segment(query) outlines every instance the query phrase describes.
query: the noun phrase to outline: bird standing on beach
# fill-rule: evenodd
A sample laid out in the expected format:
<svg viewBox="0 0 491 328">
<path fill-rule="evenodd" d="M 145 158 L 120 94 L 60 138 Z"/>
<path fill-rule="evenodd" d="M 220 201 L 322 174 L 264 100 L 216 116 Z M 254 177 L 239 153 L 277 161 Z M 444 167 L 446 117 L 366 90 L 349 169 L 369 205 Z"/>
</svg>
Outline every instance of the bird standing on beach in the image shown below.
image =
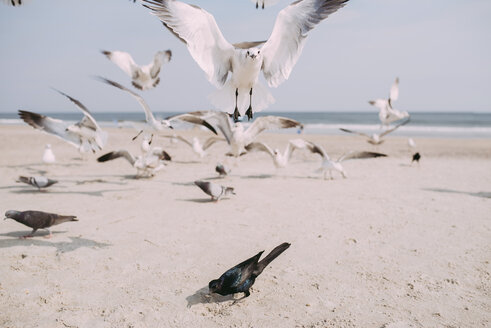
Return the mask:
<svg viewBox="0 0 491 328">
<path fill-rule="evenodd" d="M 56 160 L 55 156 L 53 152 L 50 144 L 46 144 L 43 154 L 42 160 L 44 163 L 51 164 L 56 162 Z"/>
<path fill-rule="evenodd" d="M 417 162 L 419 165 L 419 162 L 421 158 L 421 156 L 419 152 L 417 152 L 413 154 L 411 164 L 411 166 L 413 162 Z"/>
<path fill-rule="evenodd" d="M 46 188 L 58 182 L 58 181 L 47 178 L 43 176 L 30 177 L 20 176 L 18 182 L 20 182 L 28 184 L 33 186 L 41 190 L 41 188 Z"/>
<path fill-rule="evenodd" d="M 149 64 L 144 66 L 140 66 L 135 63 L 132 57 L 129 53 L 121 51 L 109 51 L 103 50 L 102 53 L 110 60 L 114 63 L 128 75 L 132 78 L 132 83 L 134 87 L 140 90 L 148 90 L 156 87 L 160 81 L 159 73 L 163 64 L 167 63 L 171 60 L 172 54 L 171 50 L 159 51 L 155 54 L 153 61 Z"/>
<path fill-rule="evenodd" d="M 52 238 L 52 233 L 48 228 L 52 226 L 71 221 L 78 221 L 75 216 L 69 216 L 61 215 L 39 211 L 20 211 L 10 210 L 5 213 L 5 220 L 9 218 L 14 220 L 29 227 L 33 229 L 31 233 L 20 238 L 28 238 L 33 237 L 34 233 L 39 229 L 43 229 L 49 232 L 49 235 L 45 238 Z"/>
<path fill-rule="evenodd" d="M 367 142 L 373 145 L 379 145 L 386 141 L 381 138 L 394 131 L 400 127 L 406 124 L 411 120 L 407 118 L 407 120 L 401 123 L 390 129 L 388 129 L 381 133 L 374 133 L 371 135 L 369 135 L 365 133 L 355 131 L 343 128 L 340 128 L 341 131 L 349 133 L 357 134 L 361 136 L 363 136 L 367 138 Z"/>
<path fill-rule="evenodd" d="M 245 113 L 250 120 L 253 116 L 253 111 L 258 112 L 274 102 L 273 95 L 257 80 L 261 71 L 270 87 L 276 87 L 289 78 L 291 72 L 302 52 L 309 31 L 313 29 L 316 25 L 343 6 L 349 0 L 300 0 L 294 2 L 280 12 L 277 17 L 271 35 L 267 41 L 245 42 L 238 44 L 230 44 L 224 37 L 218 27 L 214 18 L 211 14 L 197 6 L 188 4 L 175 0 L 144 0 L 144 6 L 150 9 L 174 35 L 186 44 L 192 57 L 205 72 L 209 81 L 220 90 L 211 95 L 211 101 L 217 108 L 229 112 L 234 108 L 233 115 L 234 120 Z M 228 80 L 229 71 L 231 75 Z M 264 43 L 262 47 L 257 47 Z"/>
<path fill-rule="evenodd" d="M 406 111 L 401 111 L 393 108 L 393 102 L 398 99 L 399 93 L 399 80 L 397 77 L 394 83 L 391 88 L 388 99 L 378 99 L 369 101 L 369 104 L 374 106 L 379 109 L 379 118 L 382 124 L 383 125 L 387 126 L 391 123 L 405 118 L 409 117 L 409 113 Z"/>
<path fill-rule="evenodd" d="M 260 252 L 254 256 L 235 266 L 225 272 L 217 279 L 209 282 L 209 293 L 217 293 L 224 296 L 241 292 L 245 294 L 244 298 L 250 296 L 250 290 L 256 279 L 268 265 L 272 261 L 288 248 L 290 247 L 290 243 L 285 242 L 275 248 L 263 259 L 260 262 L 259 259 L 264 251 Z"/>
<path fill-rule="evenodd" d="M 202 190 L 202 191 L 211 196 L 211 200 L 216 202 L 221 198 L 228 195 L 235 195 L 234 189 L 235 188 L 222 186 L 211 182 L 199 180 L 193 182 Z"/>
</svg>

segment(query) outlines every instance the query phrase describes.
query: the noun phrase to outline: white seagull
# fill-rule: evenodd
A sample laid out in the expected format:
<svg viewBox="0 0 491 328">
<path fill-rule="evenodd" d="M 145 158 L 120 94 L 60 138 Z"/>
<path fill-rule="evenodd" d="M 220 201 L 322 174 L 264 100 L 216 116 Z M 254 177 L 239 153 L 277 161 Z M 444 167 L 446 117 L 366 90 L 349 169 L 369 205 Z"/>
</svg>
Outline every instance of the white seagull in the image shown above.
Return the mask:
<svg viewBox="0 0 491 328">
<path fill-rule="evenodd" d="M 40 114 L 32 112 L 20 110 L 18 112 L 20 117 L 28 124 L 34 128 L 56 136 L 78 148 L 79 152 L 86 152 L 91 150 L 95 152 L 102 149 L 106 143 L 107 139 L 107 133 L 101 129 L 87 108 L 79 101 L 60 91 L 56 90 L 61 94 L 65 96 L 75 104 L 83 112 L 84 116 L 82 120 L 74 124 Z"/>
<path fill-rule="evenodd" d="M 407 118 L 407 120 L 397 125 L 396 126 L 381 133 L 374 133 L 370 135 L 369 135 L 365 133 L 355 131 L 343 128 L 340 128 L 340 130 L 349 133 L 357 134 L 361 136 L 363 136 L 367 138 L 367 142 L 373 145 L 379 145 L 386 141 L 381 138 L 394 131 L 400 127 L 406 124 L 411 120 Z"/>
<path fill-rule="evenodd" d="M 211 196 L 211 200 L 216 202 L 221 198 L 228 195 L 235 195 L 234 189 L 235 188 L 222 186 L 211 182 L 198 180 L 193 182 L 207 194 Z"/>
<path fill-rule="evenodd" d="M 159 147 L 155 147 L 145 155 L 134 156 L 126 150 L 113 151 L 101 156 L 96 160 L 99 162 L 104 162 L 122 157 L 126 159 L 137 171 L 136 177 L 152 177 L 165 166 L 165 160 L 171 160 L 171 158 L 163 149 Z"/>
<path fill-rule="evenodd" d="M 288 164 L 294 150 L 298 148 L 305 148 L 304 140 L 300 139 L 293 139 L 288 142 L 288 144 L 283 153 L 280 152 L 279 149 L 272 149 L 264 143 L 260 142 L 252 142 L 244 148 L 248 151 L 262 151 L 268 153 L 271 157 L 276 168 L 285 168 Z"/>
<path fill-rule="evenodd" d="M 33 186 L 41 190 L 41 188 L 46 188 L 58 182 L 58 181 L 47 178 L 48 177 L 40 176 L 30 177 L 20 176 L 18 181 L 16 182 L 20 182 L 28 184 Z"/>
<path fill-rule="evenodd" d="M 181 136 L 163 136 L 166 138 L 175 138 L 180 141 L 186 144 L 198 155 L 202 158 L 206 156 L 207 155 L 206 150 L 214 144 L 219 141 L 225 141 L 225 139 L 216 137 L 211 137 L 206 140 L 202 145 L 200 141 L 197 137 L 193 137 L 191 142 Z"/>
<path fill-rule="evenodd" d="M 393 122 L 409 117 L 409 113 L 406 111 L 401 111 L 393 108 L 393 102 L 397 100 L 399 95 L 399 80 L 397 77 L 390 90 L 388 99 L 378 99 L 374 101 L 369 101 L 369 104 L 373 105 L 379 109 L 379 118 L 382 124 L 386 126 Z"/>
<path fill-rule="evenodd" d="M 309 141 L 306 141 L 298 138 L 296 144 L 297 148 L 305 148 L 309 150 L 313 153 L 319 154 L 322 158 L 321 162 L 321 166 L 316 172 L 322 172 L 324 179 L 327 179 L 327 172 L 329 172 L 330 177 L 331 181 L 333 178 L 332 174 L 332 170 L 336 170 L 345 178 L 347 177 L 346 173 L 341 163 L 343 161 L 354 159 L 362 159 L 380 157 L 385 157 L 388 155 L 380 153 L 363 151 L 354 151 L 346 153 L 336 160 L 332 160 L 322 146 L 317 145 Z"/>
<path fill-rule="evenodd" d="M 50 164 L 56 162 L 56 159 L 54 154 L 51 148 L 51 146 L 50 144 L 46 144 L 42 159 L 44 163 Z"/>
<path fill-rule="evenodd" d="M 249 119 L 253 117 L 253 111 L 258 112 L 275 101 L 269 90 L 258 82 L 258 77 L 261 70 L 270 87 L 277 87 L 288 78 L 302 51 L 307 37 L 307 33 L 330 14 L 343 7 L 348 0 L 298 0 L 281 10 L 276 19 L 271 35 L 267 41 L 254 42 L 250 43 L 230 44 L 224 37 L 218 27 L 214 18 L 211 14 L 197 6 L 174 0 L 143 0 L 144 6 L 150 9 L 174 35 L 186 44 L 192 57 L 205 72 L 209 81 L 219 89 L 211 97 L 212 103 L 219 109 L 229 112 L 235 107 L 233 115 L 235 120 L 245 112 Z M 256 47 L 264 43 L 261 49 Z M 227 80 L 230 71 L 232 76 Z"/>
<path fill-rule="evenodd" d="M 230 149 L 227 155 L 237 157 L 247 153 L 245 146 L 253 142 L 257 135 L 268 129 L 302 127 L 300 122 L 288 118 L 277 116 L 265 116 L 256 118 L 246 130 L 241 122 L 232 123 L 228 114 L 218 111 L 198 111 L 190 113 L 208 121 L 216 126 L 221 131 L 230 147 Z"/>
<path fill-rule="evenodd" d="M 144 131 L 147 138 L 150 134 L 152 137 L 154 133 L 161 131 L 167 128 L 172 129 L 171 121 L 178 120 L 184 121 L 193 124 L 203 125 L 210 130 L 215 134 L 217 134 L 215 129 L 209 123 L 202 119 L 188 113 L 180 114 L 169 117 L 159 121 L 154 116 L 151 110 L 145 101 L 141 96 L 127 88 L 118 83 L 102 77 L 96 77 L 101 81 L 118 88 L 127 92 L 135 98 L 139 103 L 142 107 L 145 113 L 146 121 L 144 129 L 139 132 L 133 139 L 134 140 Z"/>
<path fill-rule="evenodd" d="M 134 87 L 140 90 L 147 90 L 156 87 L 160 81 L 159 73 L 163 64 L 167 63 L 171 60 L 172 54 L 171 50 L 159 51 L 156 53 L 152 62 L 144 66 L 140 66 L 135 63 L 132 57 L 129 53 L 121 51 L 110 51 L 102 50 L 101 52 L 110 60 L 114 63 L 128 75 L 132 78 L 132 83 Z"/>
</svg>

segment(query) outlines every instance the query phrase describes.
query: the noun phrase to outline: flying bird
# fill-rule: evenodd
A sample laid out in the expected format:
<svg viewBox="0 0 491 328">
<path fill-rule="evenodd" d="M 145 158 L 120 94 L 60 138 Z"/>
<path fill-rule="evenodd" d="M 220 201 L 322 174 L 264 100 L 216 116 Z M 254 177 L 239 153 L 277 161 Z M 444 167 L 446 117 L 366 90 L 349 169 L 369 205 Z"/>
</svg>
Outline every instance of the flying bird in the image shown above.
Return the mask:
<svg viewBox="0 0 491 328">
<path fill-rule="evenodd" d="M 234 120 L 245 113 L 250 120 L 253 116 L 253 112 L 261 111 L 274 101 L 273 95 L 257 80 L 261 71 L 270 87 L 277 87 L 289 77 L 292 70 L 301 54 L 309 31 L 329 15 L 345 5 L 348 0 L 298 0 L 281 10 L 276 19 L 271 35 L 267 41 L 245 42 L 238 44 L 231 44 L 225 39 L 211 14 L 197 6 L 188 4 L 175 0 L 143 0 L 144 6 L 150 9 L 174 35 L 186 44 L 191 55 L 205 73 L 209 81 L 220 90 L 211 95 L 211 102 L 219 109 L 229 112 L 234 108 L 233 115 Z M 261 48 L 257 47 L 264 44 Z"/>
<path fill-rule="evenodd" d="M 260 262 L 259 259 L 264 251 L 260 252 L 254 256 L 242 262 L 228 270 L 217 279 L 209 282 L 209 293 L 217 293 L 223 296 L 242 292 L 244 294 L 244 298 L 250 296 L 250 290 L 256 279 L 269 264 L 270 263 L 283 252 L 290 247 L 290 243 L 285 242 L 275 248 L 263 259 Z"/>
<path fill-rule="evenodd" d="M 200 141 L 197 137 L 192 137 L 192 141 L 189 141 L 185 138 L 181 136 L 165 136 L 163 137 L 170 138 L 175 138 L 189 146 L 194 152 L 202 158 L 207 155 L 206 150 L 210 147 L 217 142 L 221 141 L 225 141 L 225 139 L 216 137 L 209 137 L 202 145 Z"/>
<path fill-rule="evenodd" d="M 272 6 L 276 4 L 280 0 L 251 0 L 252 2 L 256 4 L 256 9 L 258 9 L 260 5 L 263 10 L 266 7 Z"/>
<path fill-rule="evenodd" d="M 381 138 L 394 131 L 400 127 L 406 124 L 411 120 L 407 118 L 407 120 L 399 124 L 392 128 L 388 129 L 381 133 L 374 133 L 370 135 L 364 133 L 351 130 L 343 128 L 340 128 L 341 131 L 349 133 L 357 134 L 361 136 L 363 136 L 367 138 L 367 142 L 373 145 L 379 145 L 386 141 Z"/>
<path fill-rule="evenodd" d="M 31 177 L 20 176 L 18 180 L 18 182 L 26 183 L 35 187 L 39 190 L 41 190 L 41 188 L 46 188 L 58 182 L 58 181 L 47 178 L 43 176 L 39 176 Z"/>
<path fill-rule="evenodd" d="M 215 168 L 215 170 L 219 175 L 219 177 L 224 177 L 228 175 L 231 171 L 232 170 L 228 167 L 220 163 L 218 163 Z"/>
<path fill-rule="evenodd" d="M 78 221 L 75 216 L 71 216 L 61 215 L 39 211 L 20 211 L 10 210 L 5 213 L 5 219 L 12 219 L 33 229 L 31 233 L 20 238 L 28 238 L 33 237 L 34 233 L 39 229 L 43 229 L 49 232 L 47 238 L 51 238 L 52 234 L 49 229 L 51 226 L 60 224 L 65 222 L 74 221 Z"/>
<path fill-rule="evenodd" d="M 51 146 L 50 144 L 46 144 L 42 159 L 44 163 L 50 164 L 56 162 L 56 159 L 54 154 L 51 148 Z"/>
<path fill-rule="evenodd" d="M 235 195 L 234 189 L 235 188 L 222 186 L 211 182 L 199 180 L 193 182 L 202 190 L 202 191 L 211 196 L 211 200 L 216 202 L 220 199 L 225 196 L 231 195 Z"/>
<path fill-rule="evenodd" d="M 323 174 L 324 179 L 327 179 L 327 172 L 329 172 L 330 177 L 331 181 L 333 178 L 332 174 L 332 170 L 336 170 L 345 178 L 347 177 L 346 173 L 341 163 L 341 162 L 353 159 L 363 159 L 381 157 L 386 157 L 387 155 L 382 153 L 363 151 L 352 151 L 344 154 L 336 160 L 332 160 L 327 153 L 323 147 L 315 144 L 312 142 L 299 139 L 298 138 L 296 144 L 297 148 L 305 148 L 312 152 L 320 155 L 322 159 L 321 160 L 321 167 L 316 171 L 324 173 Z M 300 143 L 303 142 L 303 145 Z"/>
<path fill-rule="evenodd" d="M 209 123 L 202 119 L 188 113 L 180 114 L 168 117 L 160 121 L 155 118 L 151 110 L 145 101 L 141 96 L 118 83 L 102 77 L 96 77 L 101 81 L 108 84 L 127 92 L 135 98 L 139 103 L 142 107 L 145 113 L 146 121 L 144 129 L 139 132 L 133 139 L 134 141 L 141 133 L 145 132 L 145 136 L 151 135 L 152 137 L 154 133 L 161 131 L 167 128 L 172 128 L 171 121 L 179 120 L 193 124 L 202 125 L 209 129 L 215 134 L 217 134 L 216 130 Z"/>
<path fill-rule="evenodd" d="M 397 77 L 390 90 L 388 99 L 378 99 L 369 101 L 369 104 L 373 105 L 379 109 L 379 118 L 382 124 L 386 126 L 393 122 L 409 117 L 409 113 L 406 111 L 401 111 L 393 108 L 393 102 L 397 100 L 399 95 L 399 80 Z"/>
<path fill-rule="evenodd" d="M 95 152 L 102 149 L 106 143 L 107 139 L 107 133 L 102 130 L 88 109 L 78 100 L 60 91 L 55 90 L 66 97 L 71 101 L 83 112 L 84 116 L 81 121 L 75 123 L 71 123 L 36 113 L 22 110 L 18 111 L 19 116 L 28 124 L 34 128 L 56 136 L 78 148 L 79 152 L 86 152 L 90 151 Z"/>
<path fill-rule="evenodd" d="M 302 148 L 304 145 L 304 141 L 300 139 L 294 139 L 290 141 L 282 154 L 279 149 L 272 149 L 264 143 L 260 142 L 252 142 L 244 148 L 248 151 L 261 151 L 265 152 L 270 155 L 276 168 L 285 168 L 288 164 L 293 152 L 296 148 Z"/>
<path fill-rule="evenodd" d="M 135 63 L 132 57 L 129 53 L 121 51 L 108 51 L 104 50 L 100 52 L 114 63 L 128 75 L 132 78 L 132 83 L 134 87 L 140 90 L 147 90 L 156 87 L 160 81 L 159 73 L 163 64 L 167 63 L 171 60 L 172 54 L 171 50 L 159 51 L 155 54 L 152 62 L 144 66 L 140 66 Z"/>
<path fill-rule="evenodd" d="M 119 158 L 123 158 L 127 160 L 137 171 L 136 177 L 153 177 L 155 173 L 163 169 L 165 165 L 165 161 L 171 161 L 171 156 L 166 152 L 159 147 L 155 147 L 144 155 L 134 156 L 126 150 L 122 150 L 110 152 L 101 156 L 96 160 L 99 162 L 104 162 L 112 160 Z"/>
<path fill-rule="evenodd" d="M 283 117 L 277 116 L 265 116 L 256 118 L 246 130 L 241 122 L 232 123 L 228 114 L 218 111 L 197 111 L 190 113 L 208 121 L 221 131 L 230 147 L 227 155 L 237 157 L 247 153 L 245 146 L 253 142 L 257 135 L 266 130 L 271 129 L 278 129 L 298 127 L 302 127 L 302 124 L 298 121 Z"/>
</svg>

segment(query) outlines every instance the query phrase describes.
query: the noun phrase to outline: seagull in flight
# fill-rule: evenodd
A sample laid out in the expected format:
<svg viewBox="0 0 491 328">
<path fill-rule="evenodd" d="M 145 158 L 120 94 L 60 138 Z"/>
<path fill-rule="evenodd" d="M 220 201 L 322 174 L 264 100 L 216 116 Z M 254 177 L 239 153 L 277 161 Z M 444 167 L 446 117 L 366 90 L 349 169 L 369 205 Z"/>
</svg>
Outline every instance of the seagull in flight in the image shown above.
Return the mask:
<svg viewBox="0 0 491 328">
<path fill-rule="evenodd" d="M 393 102 L 397 100 L 399 95 L 399 78 L 396 79 L 391 88 L 388 99 L 378 99 L 369 101 L 369 104 L 374 106 L 379 109 L 379 118 L 382 124 L 386 126 L 393 122 L 406 118 L 410 116 L 407 111 L 401 111 L 393 108 Z"/>
<path fill-rule="evenodd" d="M 323 174 L 324 179 L 327 179 L 327 172 L 329 172 L 330 177 L 331 181 L 333 178 L 332 174 L 332 170 L 336 170 L 341 174 L 343 178 L 347 177 L 346 173 L 341 163 L 342 162 L 347 160 L 356 159 L 362 159 L 380 157 L 386 157 L 387 155 L 382 153 L 362 151 L 352 151 L 344 154 L 336 160 L 332 160 L 322 146 L 317 145 L 312 142 L 301 139 L 297 139 L 296 144 L 297 148 L 303 148 L 307 149 L 313 153 L 319 154 L 322 158 L 321 163 L 321 167 L 316 171 L 324 173 Z"/>
<path fill-rule="evenodd" d="M 83 112 L 84 116 L 82 120 L 74 124 L 37 113 L 21 110 L 18 111 L 19 116 L 28 124 L 34 128 L 56 136 L 78 148 L 79 152 L 87 152 L 91 150 L 95 152 L 102 149 L 106 143 L 107 139 L 107 133 L 101 129 L 88 109 L 78 100 L 60 91 L 56 91 L 65 96 L 71 101 Z"/>
<path fill-rule="evenodd" d="M 244 148 L 248 151 L 262 151 L 268 153 L 271 157 L 275 166 L 277 169 L 286 167 L 292 155 L 294 150 L 298 148 L 304 148 L 304 141 L 301 139 L 294 139 L 290 141 L 282 154 L 279 149 L 272 149 L 264 143 L 260 142 L 252 142 Z"/>
<path fill-rule="evenodd" d="M 261 71 L 270 87 L 277 87 L 289 77 L 292 70 L 301 54 L 309 31 L 313 29 L 317 24 L 345 5 L 348 0 L 298 0 L 281 10 L 276 19 L 271 35 L 267 41 L 249 42 L 244 42 L 237 44 L 230 44 L 223 36 L 214 18 L 211 14 L 197 6 L 188 4 L 175 0 L 143 0 L 144 6 L 150 9 L 174 35 L 186 44 L 191 55 L 205 73 L 210 83 L 219 88 L 210 98 L 212 102 L 217 108 L 229 112 L 234 107 L 233 116 L 234 120 L 245 113 L 250 120 L 253 116 L 253 111 L 258 112 L 274 102 L 273 95 L 257 80 Z"/>
<path fill-rule="evenodd" d="M 181 136 L 163 136 L 166 138 L 175 138 L 189 146 L 194 152 L 202 158 L 206 156 L 207 155 L 206 150 L 214 144 L 219 141 L 225 141 L 225 139 L 216 137 L 211 137 L 206 140 L 202 145 L 200 141 L 197 137 L 193 137 L 191 142 L 189 141 L 185 138 Z"/>
<path fill-rule="evenodd" d="M 155 54 L 152 62 L 147 65 L 141 66 L 137 65 L 129 53 L 121 51 L 109 51 L 103 50 L 100 52 L 104 55 L 132 78 L 132 83 L 134 87 L 140 90 L 147 90 L 156 87 L 160 81 L 159 73 L 163 64 L 167 63 L 171 60 L 172 54 L 171 50 L 159 51 Z"/>
<path fill-rule="evenodd" d="M 136 93 L 118 83 L 102 77 L 96 77 L 101 81 L 108 84 L 118 88 L 127 92 L 135 98 L 139 103 L 142 107 L 145 113 L 146 121 L 144 129 L 139 132 L 133 139 L 134 141 L 141 133 L 145 132 L 145 136 L 152 135 L 157 132 L 162 131 L 167 128 L 173 129 L 170 121 L 179 120 L 194 124 L 202 125 L 211 130 L 214 134 L 218 134 L 217 133 L 214 127 L 204 120 L 188 113 L 180 114 L 168 117 L 160 121 L 155 118 L 150 108 L 142 97 Z"/>
<path fill-rule="evenodd" d="M 156 172 L 160 171 L 165 165 L 164 160 L 171 160 L 170 155 L 159 147 L 155 147 L 147 153 L 139 156 L 134 156 L 126 150 L 113 151 L 101 156 L 96 160 L 99 162 L 104 162 L 115 159 L 120 158 L 125 158 L 137 171 L 136 177 L 143 177 L 145 178 L 154 176 Z"/>
<path fill-rule="evenodd" d="M 340 130 L 349 133 L 357 134 L 363 136 L 367 138 L 367 142 L 373 145 L 379 145 L 386 141 L 381 138 L 394 131 L 400 127 L 406 124 L 411 120 L 407 118 L 407 120 L 401 123 L 390 129 L 386 130 L 380 134 L 374 133 L 370 135 L 364 133 L 351 130 L 343 128 L 340 128 Z"/>
<path fill-rule="evenodd" d="M 298 121 L 283 117 L 277 116 L 265 116 L 256 118 L 246 130 L 241 122 L 232 123 L 228 114 L 224 112 L 216 111 L 197 111 L 190 113 L 206 120 L 213 124 L 221 131 L 230 147 L 227 156 L 239 157 L 247 152 L 245 146 L 253 142 L 257 135 L 266 130 L 278 128 L 285 128 L 302 127 L 302 124 Z"/>
</svg>

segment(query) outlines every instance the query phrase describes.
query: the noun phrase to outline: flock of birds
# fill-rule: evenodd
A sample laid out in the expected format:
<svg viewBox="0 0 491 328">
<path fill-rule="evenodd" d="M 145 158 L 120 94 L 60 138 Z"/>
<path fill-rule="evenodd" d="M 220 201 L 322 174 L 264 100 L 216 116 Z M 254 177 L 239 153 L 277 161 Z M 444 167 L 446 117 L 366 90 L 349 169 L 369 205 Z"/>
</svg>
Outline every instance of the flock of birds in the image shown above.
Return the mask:
<svg viewBox="0 0 491 328">
<path fill-rule="evenodd" d="M 173 129 L 175 123 L 180 122 L 199 126 L 214 134 L 202 143 L 196 136 L 190 141 L 179 135 L 165 135 L 165 137 L 188 145 L 201 157 L 205 157 L 207 149 L 217 142 L 226 142 L 229 147 L 225 155 L 237 158 L 255 151 L 264 152 L 270 156 L 275 167 L 282 168 L 287 166 L 295 150 L 302 149 L 321 156 L 321 163 L 318 170 L 326 180 L 328 174 L 333 180 L 332 171 L 338 171 L 344 178 L 348 177 L 341 163 L 348 160 L 382 157 L 387 155 L 370 151 L 355 151 L 346 153 L 336 160 L 332 159 L 321 145 L 299 138 L 290 140 L 283 152 L 255 139 L 263 131 L 272 129 L 303 128 L 302 123 L 289 118 L 277 116 L 256 117 L 247 129 L 238 118 L 244 115 L 253 120 L 254 113 L 262 110 L 275 101 L 269 90 L 257 80 L 261 71 L 269 87 L 276 87 L 289 78 L 291 72 L 301 54 L 309 31 L 323 20 L 346 4 L 349 0 L 299 0 L 292 3 L 279 12 L 269 40 L 231 44 L 225 39 L 211 14 L 197 6 L 174 0 L 141 0 L 142 4 L 158 18 L 168 30 L 186 45 L 192 57 L 205 73 L 207 78 L 218 89 L 209 98 L 217 110 L 189 112 L 161 119 L 156 118 L 142 96 L 119 83 L 102 77 L 96 77 L 100 81 L 130 95 L 143 107 L 146 122 L 138 131 L 133 140 L 142 135 L 140 156 L 123 149 L 109 152 L 97 158 L 100 163 L 124 157 L 135 170 L 138 177 L 152 177 L 173 159 L 164 149 L 152 145 L 154 137 Z M 60 91 L 55 90 L 72 101 L 83 114 L 83 118 L 75 124 L 30 111 L 19 110 L 19 116 L 32 127 L 60 138 L 78 149 L 80 153 L 101 151 L 107 143 L 108 134 L 101 128 L 88 109 L 78 100 Z M 283 243 L 274 249 L 260 262 L 261 252 L 228 270 L 219 279 L 209 282 L 209 292 L 225 295 L 243 292 L 246 298 L 250 294 L 249 290 L 266 266 L 289 247 L 290 243 Z M 158 51 L 149 65 L 139 66 L 128 52 L 105 50 L 101 53 L 128 75 L 134 88 L 144 91 L 157 87 L 160 80 L 159 74 L 163 66 L 171 61 L 172 50 Z M 341 131 L 362 135 L 371 145 L 380 145 L 388 134 L 409 122 L 409 113 L 393 108 L 393 102 L 399 98 L 399 79 L 395 80 L 388 99 L 378 99 L 369 103 L 378 108 L 383 132 L 371 135 L 346 129 Z M 77 220 L 75 216 L 67 216 L 37 211 L 11 211 L 6 211 L 5 216 L 32 228 L 32 232 L 23 238 L 32 237 L 38 229 L 46 229 L 57 224 Z M 234 188 L 217 184 L 209 181 L 198 180 L 194 183 L 215 201 L 234 194 Z M 31 177 L 20 176 L 18 181 L 43 190 L 58 182 L 43 176 Z M 51 147 L 47 144 L 43 157 L 44 163 L 54 163 L 56 159 Z M 230 173 L 230 168 L 223 164 L 217 164 L 216 171 L 222 177 Z M 253 0 L 257 8 L 275 4 L 278 0 Z M 20 0 L 4 0 L 8 5 L 17 6 L 25 3 Z M 391 128 L 389 125 L 402 119 L 407 119 Z"/>
</svg>

